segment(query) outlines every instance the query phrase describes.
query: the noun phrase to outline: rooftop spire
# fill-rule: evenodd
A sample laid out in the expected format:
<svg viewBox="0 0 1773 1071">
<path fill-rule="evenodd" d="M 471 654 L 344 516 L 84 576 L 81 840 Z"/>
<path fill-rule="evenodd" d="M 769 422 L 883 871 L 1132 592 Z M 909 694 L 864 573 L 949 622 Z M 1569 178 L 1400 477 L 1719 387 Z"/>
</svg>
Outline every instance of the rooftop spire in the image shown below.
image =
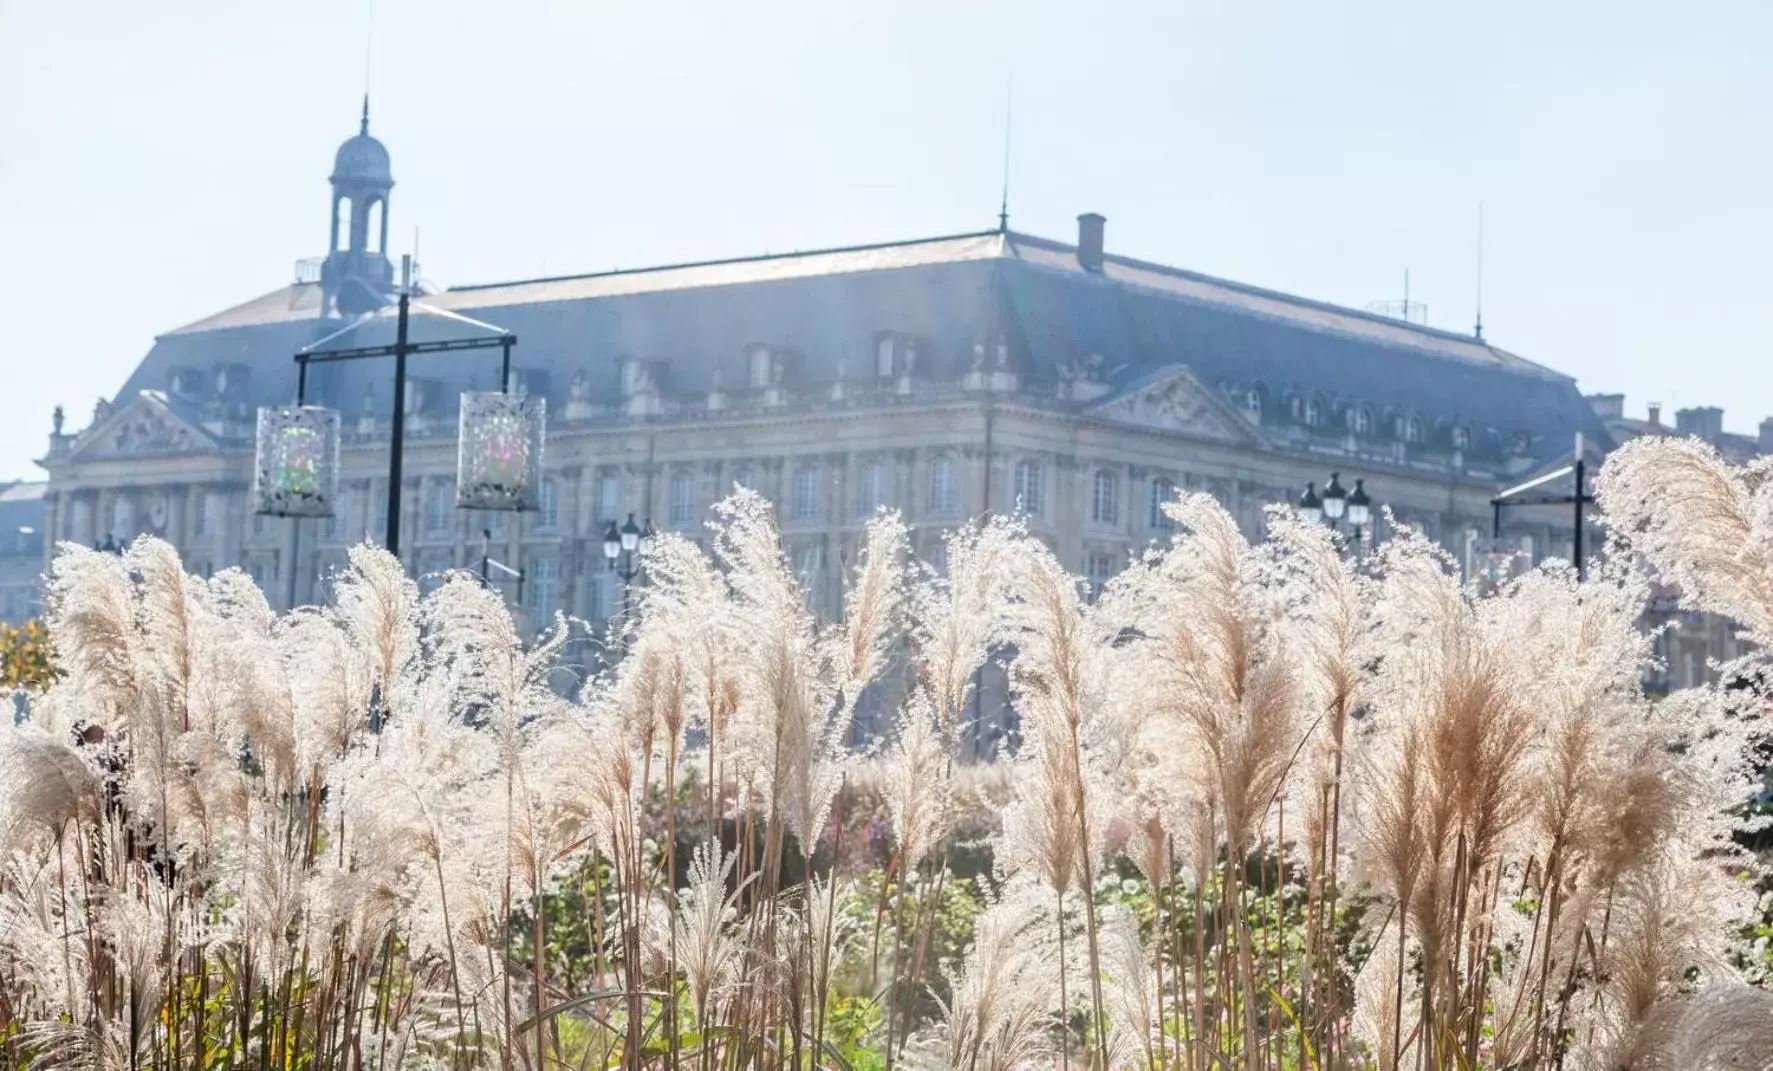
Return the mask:
<svg viewBox="0 0 1773 1071">
<path fill-rule="evenodd" d="M 368 132 L 369 118 L 369 95 L 366 90 L 363 99 L 360 126 L 360 135 L 367 136 Z"/>
</svg>

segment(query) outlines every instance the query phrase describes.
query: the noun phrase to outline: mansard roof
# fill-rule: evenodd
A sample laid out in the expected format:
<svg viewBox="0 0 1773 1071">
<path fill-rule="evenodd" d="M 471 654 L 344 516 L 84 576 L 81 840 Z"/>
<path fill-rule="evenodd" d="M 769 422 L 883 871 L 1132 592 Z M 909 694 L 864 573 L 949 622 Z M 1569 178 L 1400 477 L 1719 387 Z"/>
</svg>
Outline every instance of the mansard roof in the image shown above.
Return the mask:
<svg viewBox="0 0 1773 1071">
<path fill-rule="evenodd" d="M 1023 378 L 1054 381 L 1080 360 L 1099 358 L 1118 391 L 1175 364 L 1217 389 L 1259 390 L 1276 403 L 1287 393 L 1322 397 L 1335 406 L 1419 414 L 1430 424 L 1454 421 L 1509 443 L 1523 437 L 1536 458 L 1560 454 L 1578 429 L 1600 444 L 1612 441 L 1571 378 L 1479 339 L 1112 254 L 1097 272 L 1081 267 L 1074 246 L 1024 234 L 993 231 L 914 241 L 462 287 L 426 296 L 425 304 L 502 326 L 519 336 L 512 360 L 557 407 L 577 374 L 584 373 L 593 403 L 619 404 L 618 359 L 629 356 L 665 361 L 670 393 L 694 398 L 708 389 L 718 368 L 729 389 L 746 382 L 745 350 L 754 343 L 799 354 L 806 383 L 872 377 L 878 335 L 891 332 L 919 338 L 917 376 L 955 379 L 971 367 L 976 342 L 1004 339 Z M 340 329 L 340 321 L 320 319 L 319 285 L 296 283 L 161 336 L 124 386 L 123 396 L 165 387 L 174 370 L 246 365 L 250 404 L 287 403 L 295 391 L 294 351 Z M 390 370 L 357 364 L 316 367 L 309 380 L 314 399 L 355 412 L 368 384 L 385 414 Z M 428 356 L 410 366 L 414 376 L 434 379 L 444 392 L 496 385 L 496 352 Z M 336 344 L 362 345 L 393 341 L 392 316 L 367 319 Z M 413 338 L 452 337 L 463 329 L 438 315 L 415 319 Z"/>
</svg>

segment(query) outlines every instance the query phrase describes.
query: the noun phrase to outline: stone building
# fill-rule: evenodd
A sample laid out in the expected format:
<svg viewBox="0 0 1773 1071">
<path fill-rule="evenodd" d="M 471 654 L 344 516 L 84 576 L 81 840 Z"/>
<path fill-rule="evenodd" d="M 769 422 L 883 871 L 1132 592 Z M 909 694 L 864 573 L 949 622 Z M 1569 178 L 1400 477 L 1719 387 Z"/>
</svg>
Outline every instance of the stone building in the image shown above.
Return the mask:
<svg viewBox="0 0 1773 1071">
<path fill-rule="evenodd" d="M 0 484 L 0 621 L 17 626 L 38 615 L 41 608 L 40 574 L 44 564 L 43 508 L 46 485 L 45 481 L 18 481 L 10 484 Z"/>
<path fill-rule="evenodd" d="M 1713 667 L 1730 662 L 1750 651 L 1732 620 L 1679 608 L 1676 589 L 1658 588 L 1645 615 L 1645 626 L 1660 629 L 1655 650 L 1661 667 L 1646 684 L 1661 691 L 1690 687 L 1717 677 Z M 1606 425 L 1613 442 L 1621 443 L 1644 436 L 1698 437 L 1711 444 L 1725 457 L 1738 462 L 1773 453 L 1773 416 L 1760 421 L 1756 436 L 1729 432 L 1723 429 L 1723 409 L 1711 406 L 1678 409 L 1672 426 L 1662 419 L 1660 403 L 1648 402 L 1643 418 L 1626 416 L 1624 394 L 1590 394 L 1589 402 Z"/>
<path fill-rule="evenodd" d="M 944 529 L 983 511 L 1021 509 L 1072 569 L 1098 582 L 1170 527 L 1158 504 L 1180 489 L 1212 492 L 1256 535 L 1267 504 L 1291 501 L 1335 472 L 1469 561 L 1489 531 L 1492 494 L 1567 455 L 1576 432 L 1605 450 L 1609 431 L 1569 377 L 1473 337 L 1113 254 L 1101 215 L 1083 214 L 1073 243 L 1000 230 L 878 245 L 419 291 L 412 328 L 414 341 L 464 334 L 459 314 L 516 332 L 512 388 L 548 398 L 546 479 L 537 513 L 465 514 L 452 507 L 458 392 L 497 386 L 497 353 L 432 354 L 410 363 L 403 486 L 387 486 L 392 365 L 379 361 L 314 367 L 308 398 L 344 411 L 343 508 L 329 521 L 254 517 L 249 507 L 254 409 L 295 399 L 295 350 L 331 335 L 335 346 L 391 342 L 394 274 L 385 245 L 393 182 L 387 150 L 364 127 L 339 150 L 331 176 L 331 247 L 323 262 L 302 262 L 294 282 L 160 336 L 115 396 L 100 401 L 85 429 L 50 437 L 45 526 L 56 538 L 91 543 L 149 532 L 173 541 L 196 570 L 249 569 L 279 606 L 316 599 L 354 541 L 379 538 L 390 498 L 403 513 L 401 556 L 416 577 L 478 564 L 484 552 L 525 570 L 523 602 L 538 620 L 561 608 L 593 620 L 607 618 L 623 594 L 600 549 L 605 528 L 632 515 L 668 530 L 701 534 L 710 506 L 737 481 L 776 501 L 789 551 L 820 607 L 834 611 L 863 521 L 880 505 L 902 509 L 930 556 Z M 1562 511 L 1519 511 L 1505 533 L 1540 555 L 1570 553 L 1571 529 Z"/>
</svg>

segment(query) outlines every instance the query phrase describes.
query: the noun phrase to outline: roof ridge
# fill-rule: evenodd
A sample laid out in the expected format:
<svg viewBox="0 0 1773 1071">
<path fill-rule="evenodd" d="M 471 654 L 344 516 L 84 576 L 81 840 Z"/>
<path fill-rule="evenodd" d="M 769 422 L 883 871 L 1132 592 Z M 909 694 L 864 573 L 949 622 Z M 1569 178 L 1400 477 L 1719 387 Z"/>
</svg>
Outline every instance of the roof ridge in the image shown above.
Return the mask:
<svg viewBox="0 0 1773 1071">
<path fill-rule="evenodd" d="M 521 286 L 574 281 L 739 264 L 769 262 L 796 258 L 864 252 L 986 237 L 1006 233 L 992 227 L 992 229 L 926 237 L 764 254 L 679 262 L 634 268 L 621 268 L 598 271 L 451 286 L 445 289 L 445 293 L 473 292 Z"/>
<path fill-rule="evenodd" d="M 1322 311 L 1351 315 L 1370 322 L 1399 327 L 1449 340 L 1473 344 L 1500 353 L 1518 356 L 1494 346 L 1489 341 L 1470 334 L 1416 323 L 1332 302 L 1268 288 L 1202 272 L 1113 253 L 1104 253 L 1104 261 L 1229 288 L 1254 296 L 1274 299 Z M 1076 251 L 1074 245 L 1036 235 L 1012 231 L 1008 236 L 1013 240 L 1043 245 L 1054 251 Z"/>
</svg>

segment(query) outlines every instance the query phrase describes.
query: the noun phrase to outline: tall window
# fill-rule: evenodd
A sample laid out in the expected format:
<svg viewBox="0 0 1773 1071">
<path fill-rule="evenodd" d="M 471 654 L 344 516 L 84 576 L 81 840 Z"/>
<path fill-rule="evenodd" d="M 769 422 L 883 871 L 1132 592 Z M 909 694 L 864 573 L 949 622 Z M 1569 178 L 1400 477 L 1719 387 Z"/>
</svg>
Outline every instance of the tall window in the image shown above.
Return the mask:
<svg viewBox="0 0 1773 1071">
<path fill-rule="evenodd" d="M 1089 596 L 1092 601 L 1100 595 L 1107 582 L 1117 571 L 1118 555 L 1105 552 L 1092 552 L 1086 555 L 1085 570 L 1089 591 Z"/>
<path fill-rule="evenodd" d="M 326 526 L 326 538 L 331 539 L 349 538 L 349 505 L 356 492 L 342 489 L 336 497 L 332 516 L 328 518 Z M 205 508 L 208 504 L 206 495 Z"/>
<path fill-rule="evenodd" d="M 426 485 L 425 528 L 427 533 L 437 534 L 447 532 L 449 528 L 449 495 L 450 489 L 447 484 L 439 481 L 432 481 Z"/>
<path fill-rule="evenodd" d="M 1164 504 L 1176 500 L 1176 488 L 1174 482 L 1165 476 L 1153 480 L 1151 484 L 1149 511 L 1149 528 L 1158 531 L 1173 531 L 1176 523 L 1163 508 Z"/>
<path fill-rule="evenodd" d="M 691 524 L 695 517 L 695 491 L 694 476 L 692 472 L 680 469 L 673 473 L 670 481 L 669 504 L 669 523 L 673 526 L 683 526 Z"/>
<path fill-rule="evenodd" d="M 559 492 L 558 481 L 553 478 L 544 478 L 539 489 L 538 502 L 539 511 L 535 526 L 539 529 L 550 530 L 558 527 L 558 508 Z"/>
<path fill-rule="evenodd" d="M 376 522 L 373 531 L 366 532 L 366 537 L 380 540 L 386 531 L 388 515 L 389 498 L 387 489 L 384 485 L 376 492 Z"/>
<path fill-rule="evenodd" d="M 592 621 L 607 621 L 613 614 L 616 589 L 620 581 L 619 575 L 599 564 L 588 568 L 583 576 L 584 590 L 582 600 L 585 616 Z"/>
<path fill-rule="evenodd" d="M 1118 500 L 1119 496 L 1119 482 L 1117 473 L 1104 469 L 1096 472 L 1094 477 L 1091 512 L 1092 521 L 1099 524 L 1116 525 L 1119 520 Z"/>
<path fill-rule="evenodd" d="M 1015 508 L 1037 518 L 1043 514 L 1043 475 L 1040 463 L 1032 459 L 1024 459 L 1015 465 L 1012 490 Z"/>
<path fill-rule="evenodd" d="M 618 475 L 607 474 L 600 477 L 598 485 L 597 514 L 596 521 L 603 522 L 621 519 L 622 489 L 621 479 Z"/>
<path fill-rule="evenodd" d="M 930 464 L 929 479 L 928 509 L 933 515 L 948 516 L 957 512 L 959 507 L 958 483 L 955 458 L 944 455 L 933 458 Z"/>
<path fill-rule="evenodd" d="M 870 462 L 863 466 L 858 476 L 856 509 L 859 517 L 866 518 L 885 503 L 886 469 L 881 462 Z"/>
<path fill-rule="evenodd" d="M 201 535 L 211 534 L 220 530 L 224 503 L 223 496 L 216 492 L 204 492 L 196 519 L 196 534 Z"/>
<path fill-rule="evenodd" d="M 808 609 L 819 613 L 823 608 L 825 590 L 824 577 L 823 544 L 815 540 L 796 549 L 793 554 L 794 571 L 805 592 L 805 598 Z"/>
<path fill-rule="evenodd" d="M 796 520 L 816 519 L 819 514 L 819 476 L 816 468 L 800 468 L 795 474 L 793 488 L 793 515 Z"/>
<path fill-rule="evenodd" d="M 731 481 L 735 485 L 754 491 L 759 489 L 757 470 L 752 466 L 747 464 L 738 468 Z"/>
<path fill-rule="evenodd" d="M 551 623 L 557 604 L 557 587 L 559 575 L 559 562 L 557 558 L 544 557 L 531 560 L 527 576 L 529 601 L 533 626 L 539 629 Z"/>
</svg>

